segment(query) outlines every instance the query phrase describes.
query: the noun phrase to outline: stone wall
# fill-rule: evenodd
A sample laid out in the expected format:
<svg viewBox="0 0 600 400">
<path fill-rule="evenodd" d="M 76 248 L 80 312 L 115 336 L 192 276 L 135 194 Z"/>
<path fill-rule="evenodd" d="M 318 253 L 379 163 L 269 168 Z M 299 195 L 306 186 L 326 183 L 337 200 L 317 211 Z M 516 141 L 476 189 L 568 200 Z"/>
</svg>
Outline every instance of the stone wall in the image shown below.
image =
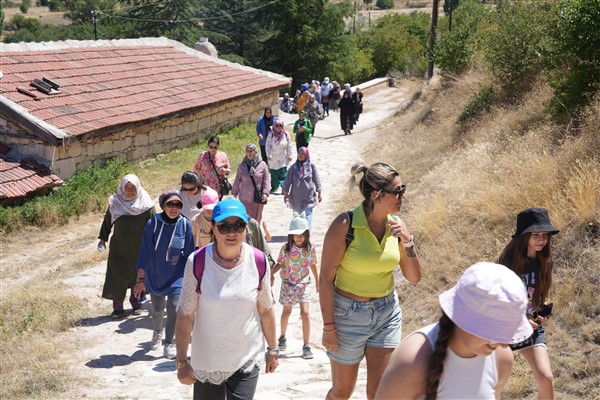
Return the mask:
<svg viewBox="0 0 600 400">
<path fill-rule="evenodd" d="M 2 134 L 8 131 L 7 127 L 0 126 L 1 140 L 21 154 L 31 155 L 48 165 L 56 175 L 65 180 L 79 170 L 111 158 L 119 158 L 129 162 L 141 160 L 179 148 L 185 148 L 198 141 L 203 141 L 213 134 L 228 130 L 244 122 L 254 122 L 262 113 L 263 106 L 272 105 L 275 110 L 277 106 L 278 90 L 273 90 L 205 107 L 195 113 L 178 116 L 144 125 L 126 129 L 102 137 L 73 142 L 57 147 L 45 144 L 41 141 L 23 137 L 23 129 L 13 125 L 11 134 Z M 22 135 L 14 135 L 14 133 L 19 131 Z"/>
</svg>

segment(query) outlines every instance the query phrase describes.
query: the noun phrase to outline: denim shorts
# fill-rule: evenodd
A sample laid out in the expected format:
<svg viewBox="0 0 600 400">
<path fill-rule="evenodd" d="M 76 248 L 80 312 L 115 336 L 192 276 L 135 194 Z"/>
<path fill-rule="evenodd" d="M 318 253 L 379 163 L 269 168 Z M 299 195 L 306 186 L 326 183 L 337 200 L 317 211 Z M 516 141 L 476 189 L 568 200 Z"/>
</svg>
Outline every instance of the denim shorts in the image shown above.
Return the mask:
<svg viewBox="0 0 600 400">
<path fill-rule="evenodd" d="M 339 347 L 336 353 L 326 351 L 329 358 L 339 364 L 352 365 L 358 364 L 364 357 L 365 347 L 380 348 L 394 348 L 398 346 L 401 340 L 402 311 L 395 291 L 385 297 L 364 302 L 354 301 L 343 296 L 334 291 L 334 318 L 339 339 Z"/>
<path fill-rule="evenodd" d="M 510 346 L 513 351 L 516 351 L 531 347 L 535 347 L 542 346 L 546 347 L 545 330 L 543 326 L 540 326 L 536 329 L 534 329 L 532 336 L 524 341 Z"/>
</svg>

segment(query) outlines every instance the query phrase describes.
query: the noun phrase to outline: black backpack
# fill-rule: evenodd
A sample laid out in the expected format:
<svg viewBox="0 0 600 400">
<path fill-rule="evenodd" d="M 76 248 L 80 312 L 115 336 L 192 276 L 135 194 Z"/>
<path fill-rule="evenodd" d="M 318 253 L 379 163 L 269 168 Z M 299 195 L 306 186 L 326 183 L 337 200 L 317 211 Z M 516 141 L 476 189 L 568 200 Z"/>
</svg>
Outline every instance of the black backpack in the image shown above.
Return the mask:
<svg viewBox="0 0 600 400">
<path fill-rule="evenodd" d="M 348 217 L 349 221 L 349 226 L 345 241 L 346 243 L 346 249 L 348 248 L 351 243 L 354 239 L 354 229 L 352 225 L 353 217 L 353 212 L 351 209 L 350 211 L 346 211 L 345 213 Z"/>
</svg>

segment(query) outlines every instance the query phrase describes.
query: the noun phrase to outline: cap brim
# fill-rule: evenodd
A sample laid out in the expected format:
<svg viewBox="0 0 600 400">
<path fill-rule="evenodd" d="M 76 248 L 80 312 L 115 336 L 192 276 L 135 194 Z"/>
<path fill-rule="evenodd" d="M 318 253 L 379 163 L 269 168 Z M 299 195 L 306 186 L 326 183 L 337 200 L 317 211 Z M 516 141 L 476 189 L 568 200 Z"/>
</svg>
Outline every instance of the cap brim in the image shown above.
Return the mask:
<svg viewBox="0 0 600 400">
<path fill-rule="evenodd" d="M 298 235 L 303 234 L 306 230 L 307 232 L 308 228 L 304 229 L 300 229 L 292 230 L 288 231 L 288 235 Z"/>
<path fill-rule="evenodd" d="M 516 233 L 512 235 L 512 238 L 514 238 L 524 235 L 522 234 L 537 232 L 546 232 L 552 235 L 559 234 L 560 230 L 553 226 L 549 224 L 535 224 L 537 225 L 532 225 L 528 227 L 520 233 Z"/>
<path fill-rule="evenodd" d="M 242 215 L 239 213 L 223 213 L 225 214 L 221 214 L 215 218 L 214 215 L 212 220 L 216 222 L 221 222 L 228 218 L 233 217 L 239 218 L 243 220 L 246 223 L 248 223 L 248 216 L 246 215 Z"/>
<path fill-rule="evenodd" d="M 163 199 L 163 205 L 169 202 L 169 201 L 176 200 L 182 203 L 182 199 L 178 196 L 172 195 L 165 199 Z"/>
<path fill-rule="evenodd" d="M 202 206 L 203 209 L 209 210 L 213 210 L 217 203 L 212 203 L 214 204 L 207 204 Z"/>
<path fill-rule="evenodd" d="M 522 342 L 528 338 L 533 334 L 533 330 L 525 314 L 518 320 L 514 321 L 501 321 L 490 318 L 485 315 L 474 315 L 463 310 L 459 311 L 463 305 L 456 295 L 456 286 L 439 295 L 439 302 L 442 309 L 447 316 L 459 327 L 463 330 L 471 334 L 492 342 L 507 344 L 514 344 Z"/>
</svg>

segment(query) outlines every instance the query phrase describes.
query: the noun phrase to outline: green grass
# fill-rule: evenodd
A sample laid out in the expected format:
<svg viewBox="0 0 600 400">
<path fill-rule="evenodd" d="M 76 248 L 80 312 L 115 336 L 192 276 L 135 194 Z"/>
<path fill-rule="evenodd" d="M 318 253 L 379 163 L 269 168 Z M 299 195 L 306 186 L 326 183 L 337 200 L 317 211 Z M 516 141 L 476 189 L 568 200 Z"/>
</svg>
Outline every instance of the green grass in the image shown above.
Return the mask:
<svg viewBox="0 0 600 400">
<path fill-rule="evenodd" d="M 134 164 L 118 160 L 109 160 L 102 166 L 95 165 L 78 172 L 66 181 L 65 185 L 54 190 L 51 194 L 34 198 L 18 206 L 0 206 L 0 231 L 10 232 L 23 226 L 32 225 L 43 227 L 67 223 L 71 217 L 78 216 L 85 213 L 103 211 L 107 206 L 107 197 L 116 191 L 123 176 L 130 172 L 138 175 L 144 188 L 153 194 L 177 187 L 183 171 L 192 170 L 199 154 L 207 148 L 207 138 L 203 138 L 200 142 L 187 148 L 173 151 L 157 158 Z M 220 135 L 221 143 L 220 149 L 227 153 L 234 172 L 245 153 L 245 146 L 256 141 L 254 126 L 250 124 L 243 124 Z"/>
</svg>

